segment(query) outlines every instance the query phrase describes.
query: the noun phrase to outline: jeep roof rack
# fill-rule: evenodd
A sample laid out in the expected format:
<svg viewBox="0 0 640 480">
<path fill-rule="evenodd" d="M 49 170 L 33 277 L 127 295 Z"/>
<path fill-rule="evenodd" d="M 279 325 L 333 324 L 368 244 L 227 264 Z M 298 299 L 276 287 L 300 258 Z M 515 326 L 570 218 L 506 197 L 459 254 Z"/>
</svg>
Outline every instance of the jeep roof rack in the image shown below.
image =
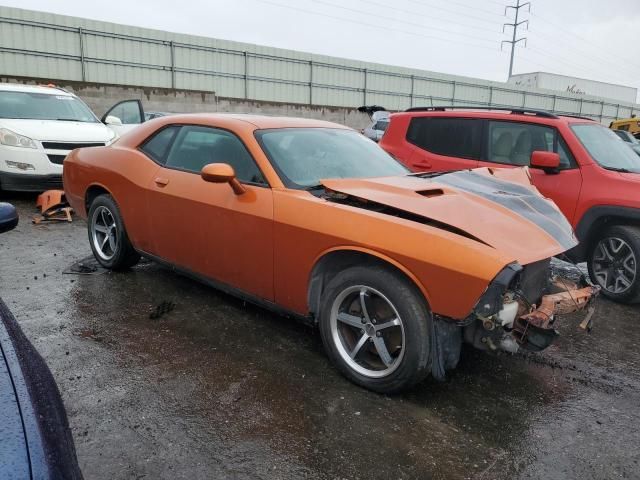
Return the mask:
<svg viewBox="0 0 640 480">
<path fill-rule="evenodd" d="M 548 118 L 560 118 L 556 115 L 548 111 L 515 107 L 503 107 L 475 106 L 471 105 L 469 106 L 440 106 L 418 107 L 409 108 L 404 112 L 415 112 L 438 111 L 443 111 L 456 109 L 473 110 L 493 110 L 508 111 L 513 114 L 525 114 Z"/>
</svg>

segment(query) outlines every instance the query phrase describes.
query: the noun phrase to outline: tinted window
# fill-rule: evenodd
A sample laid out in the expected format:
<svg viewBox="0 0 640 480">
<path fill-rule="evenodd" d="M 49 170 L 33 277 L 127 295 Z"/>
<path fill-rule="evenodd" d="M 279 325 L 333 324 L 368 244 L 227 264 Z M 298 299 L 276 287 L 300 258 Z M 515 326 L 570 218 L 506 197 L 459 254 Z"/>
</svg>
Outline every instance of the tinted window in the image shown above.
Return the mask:
<svg viewBox="0 0 640 480">
<path fill-rule="evenodd" d="M 437 154 L 455 157 L 475 159 L 480 158 L 481 146 L 481 133 L 482 125 L 480 121 L 473 119 L 443 118 L 413 118 L 410 124 L 407 135 L 408 141 L 425 150 Z"/>
<path fill-rule="evenodd" d="M 389 122 L 388 120 L 380 120 L 375 123 L 373 127 L 373 130 L 382 131 L 384 132 L 388 128 Z"/>
<path fill-rule="evenodd" d="M 176 132 L 181 127 L 172 126 L 164 128 L 155 134 L 139 148 L 157 162 L 164 163 L 169 148 Z"/>
<path fill-rule="evenodd" d="M 256 135 L 272 163 L 286 184 L 293 188 L 317 186 L 322 179 L 351 178 L 363 178 L 402 175 L 406 175 L 409 171 L 395 160 L 375 143 L 363 136 L 351 130 L 324 128 L 289 128 L 258 131 Z"/>
<path fill-rule="evenodd" d="M 487 161 L 520 166 L 530 165 L 530 159 L 533 151 L 555 151 L 560 155 L 560 168 L 569 168 L 576 165 L 564 142 L 556 134 L 556 130 L 550 127 L 532 124 L 511 122 L 489 121 L 487 155 Z"/>
<path fill-rule="evenodd" d="M 225 163 L 231 165 L 234 169 L 238 180 L 252 183 L 267 184 L 251 156 L 238 138 L 230 132 L 212 128 L 196 126 L 183 126 L 178 133 L 166 161 L 166 166 L 189 171 L 199 173 L 205 165 L 212 163 Z"/>
</svg>

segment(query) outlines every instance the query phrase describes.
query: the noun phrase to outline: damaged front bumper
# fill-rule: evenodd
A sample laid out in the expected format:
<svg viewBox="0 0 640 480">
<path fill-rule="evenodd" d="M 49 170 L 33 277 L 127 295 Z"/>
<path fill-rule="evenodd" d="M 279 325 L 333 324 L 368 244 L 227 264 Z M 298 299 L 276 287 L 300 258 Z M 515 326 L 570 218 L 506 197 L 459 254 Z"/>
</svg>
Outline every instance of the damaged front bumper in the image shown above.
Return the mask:
<svg viewBox="0 0 640 480">
<path fill-rule="evenodd" d="M 556 328 L 559 316 L 580 312 L 585 312 L 580 325 L 584 330 L 590 330 L 594 311 L 594 302 L 600 291 L 600 287 L 590 285 L 584 276 L 577 282 L 553 274 L 548 261 L 523 268 L 516 264 L 509 265 L 494 279 L 474 310 L 470 323 L 464 327 L 464 336 L 466 341 L 481 349 L 515 352 L 522 348 L 531 351 L 540 351 L 549 347 L 558 336 Z"/>
</svg>

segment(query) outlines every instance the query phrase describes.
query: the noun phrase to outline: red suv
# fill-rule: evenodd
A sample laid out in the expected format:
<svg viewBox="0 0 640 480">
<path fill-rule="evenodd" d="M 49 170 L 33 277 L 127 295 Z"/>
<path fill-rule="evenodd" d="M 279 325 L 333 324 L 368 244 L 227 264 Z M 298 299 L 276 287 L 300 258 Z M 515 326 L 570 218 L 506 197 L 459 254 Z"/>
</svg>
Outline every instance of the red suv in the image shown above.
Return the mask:
<svg viewBox="0 0 640 480">
<path fill-rule="evenodd" d="M 385 150 L 414 171 L 443 171 L 481 167 L 506 167 L 529 166 L 533 184 L 547 197 L 554 200 L 572 224 L 581 243 L 569 253 L 572 260 L 578 262 L 586 261 L 591 279 L 601 286 L 605 295 L 617 301 L 631 304 L 640 300 L 640 157 L 611 130 L 587 118 L 556 115 L 545 111 L 518 109 L 502 111 L 469 107 L 462 111 L 454 107 L 414 108 L 391 116 L 390 124 L 380 143 Z"/>
</svg>

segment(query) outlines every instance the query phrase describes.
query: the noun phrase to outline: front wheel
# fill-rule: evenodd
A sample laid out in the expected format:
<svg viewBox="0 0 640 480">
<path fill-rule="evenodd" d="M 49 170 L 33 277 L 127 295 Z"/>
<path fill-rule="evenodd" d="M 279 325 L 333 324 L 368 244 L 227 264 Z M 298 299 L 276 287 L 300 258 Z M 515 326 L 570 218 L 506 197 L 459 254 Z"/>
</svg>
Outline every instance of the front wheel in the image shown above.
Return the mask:
<svg viewBox="0 0 640 480">
<path fill-rule="evenodd" d="M 88 233 L 91 249 L 96 259 L 103 267 L 114 270 L 120 270 L 128 268 L 134 265 L 139 261 L 140 257 L 131 244 L 127 235 L 118 206 L 110 195 L 104 194 L 97 196 L 90 206 L 88 216 Z"/>
<path fill-rule="evenodd" d="M 602 288 L 602 293 L 613 300 L 623 303 L 634 303 L 640 301 L 640 268 L 638 264 L 640 260 L 640 227 L 630 226 L 614 226 L 607 229 L 593 244 L 588 256 L 588 266 L 591 279 Z"/>
<path fill-rule="evenodd" d="M 330 281 L 323 295 L 320 316 L 320 330 L 324 346 L 330 358 L 343 375 L 355 383 L 371 390 L 382 393 L 391 393 L 399 391 L 419 382 L 427 376 L 431 367 L 431 344 L 433 337 L 433 326 L 431 314 L 422 295 L 412 283 L 401 275 L 388 268 L 376 267 L 353 267 L 341 272 Z"/>
</svg>

